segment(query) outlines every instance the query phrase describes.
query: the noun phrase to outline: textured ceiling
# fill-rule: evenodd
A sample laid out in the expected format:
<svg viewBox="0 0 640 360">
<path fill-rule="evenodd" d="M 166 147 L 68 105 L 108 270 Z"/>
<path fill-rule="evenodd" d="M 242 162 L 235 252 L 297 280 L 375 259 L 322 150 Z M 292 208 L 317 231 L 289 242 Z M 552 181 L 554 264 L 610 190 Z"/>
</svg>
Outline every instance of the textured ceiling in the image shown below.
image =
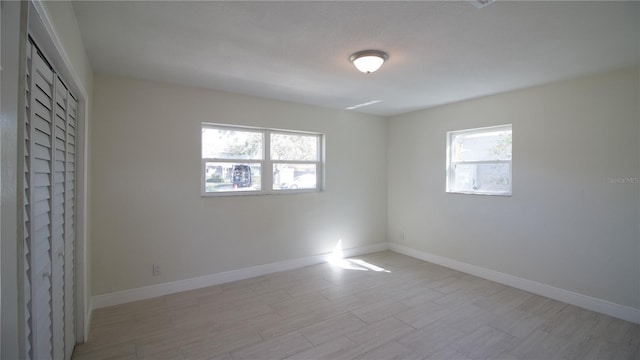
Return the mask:
<svg viewBox="0 0 640 360">
<path fill-rule="evenodd" d="M 158 2 L 82 1 L 73 4 L 91 63 L 95 71 L 226 91 L 340 109 L 378 100 L 379 102 L 353 110 L 380 115 L 392 115 L 505 91 L 636 65 L 640 62 L 640 2 L 509 2 L 499 0 L 479 10 L 468 2 L 428 2 L 424 1 L 320 2 L 294 1 L 272 2 L 197 2 L 175 1 Z M 366 75 L 358 72 L 347 59 L 354 52 L 368 48 L 387 51 L 391 57 L 378 72 Z"/>
</svg>

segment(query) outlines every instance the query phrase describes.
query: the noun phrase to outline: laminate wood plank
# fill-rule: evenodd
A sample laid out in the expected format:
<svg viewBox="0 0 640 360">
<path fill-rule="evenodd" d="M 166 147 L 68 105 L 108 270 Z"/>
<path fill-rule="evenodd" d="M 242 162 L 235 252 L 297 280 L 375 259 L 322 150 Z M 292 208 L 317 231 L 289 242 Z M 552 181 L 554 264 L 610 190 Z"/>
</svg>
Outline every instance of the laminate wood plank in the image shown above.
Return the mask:
<svg viewBox="0 0 640 360">
<path fill-rule="evenodd" d="M 553 300 L 388 251 L 358 257 L 352 263 L 369 270 L 355 270 L 327 263 L 96 310 L 93 314 L 88 342 L 76 347 L 73 359 L 174 359 L 178 360 L 197 359 L 235 360 L 240 359 L 457 359 L 640 359 L 640 326 L 635 324 Z"/>
</svg>

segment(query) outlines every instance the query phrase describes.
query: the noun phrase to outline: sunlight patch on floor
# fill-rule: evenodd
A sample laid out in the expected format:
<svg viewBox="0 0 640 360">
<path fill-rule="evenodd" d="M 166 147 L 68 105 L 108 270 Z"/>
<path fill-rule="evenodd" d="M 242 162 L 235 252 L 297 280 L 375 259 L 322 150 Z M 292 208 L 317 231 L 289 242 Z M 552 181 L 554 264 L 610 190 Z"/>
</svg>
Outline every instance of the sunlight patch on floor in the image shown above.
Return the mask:
<svg viewBox="0 0 640 360">
<path fill-rule="evenodd" d="M 342 239 L 339 239 L 332 253 L 327 256 L 327 262 L 333 266 L 344 269 L 348 270 L 365 271 L 370 271 L 390 273 L 392 272 L 386 269 L 370 263 L 361 259 L 344 259 L 344 256 L 341 245 Z"/>
</svg>

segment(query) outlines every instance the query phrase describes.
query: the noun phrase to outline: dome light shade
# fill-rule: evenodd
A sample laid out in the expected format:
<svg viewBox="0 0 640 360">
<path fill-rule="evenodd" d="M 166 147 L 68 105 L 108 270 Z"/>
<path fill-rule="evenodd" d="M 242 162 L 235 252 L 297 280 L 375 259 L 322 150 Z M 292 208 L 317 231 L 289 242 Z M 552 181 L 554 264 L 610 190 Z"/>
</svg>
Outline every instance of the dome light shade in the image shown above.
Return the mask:
<svg viewBox="0 0 640 360">
<path fill-rule="evenodd" d="M 382 51 L 376 50 L 365 50 L 354 53 L 355 54 L 351 55 L 350 60 L 358 70 L 364 73 L 370 73 L 374 72 L 379 69 L 382 65 L 388 58 L 388 54 Z"/>
</svg>

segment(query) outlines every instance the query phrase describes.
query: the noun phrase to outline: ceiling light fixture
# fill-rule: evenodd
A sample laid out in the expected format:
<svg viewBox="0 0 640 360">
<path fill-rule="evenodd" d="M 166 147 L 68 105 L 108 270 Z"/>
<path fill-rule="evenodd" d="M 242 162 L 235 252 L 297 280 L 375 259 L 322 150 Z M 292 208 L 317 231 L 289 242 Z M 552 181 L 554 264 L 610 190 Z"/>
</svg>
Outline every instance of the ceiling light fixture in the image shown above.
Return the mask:
<svg viewBox="0 0 640 360">
<path fill-rule="evenodd" d="M 362 50 L 364 51 L 359 51 L 350 56 L 350 60 L 358 70 L 364 73 L 370 73 L 374 72 L 380 68 L 385 61 L 389 58 L 388 54 L 382 51 L 378 50 Z"/>
</svg>

